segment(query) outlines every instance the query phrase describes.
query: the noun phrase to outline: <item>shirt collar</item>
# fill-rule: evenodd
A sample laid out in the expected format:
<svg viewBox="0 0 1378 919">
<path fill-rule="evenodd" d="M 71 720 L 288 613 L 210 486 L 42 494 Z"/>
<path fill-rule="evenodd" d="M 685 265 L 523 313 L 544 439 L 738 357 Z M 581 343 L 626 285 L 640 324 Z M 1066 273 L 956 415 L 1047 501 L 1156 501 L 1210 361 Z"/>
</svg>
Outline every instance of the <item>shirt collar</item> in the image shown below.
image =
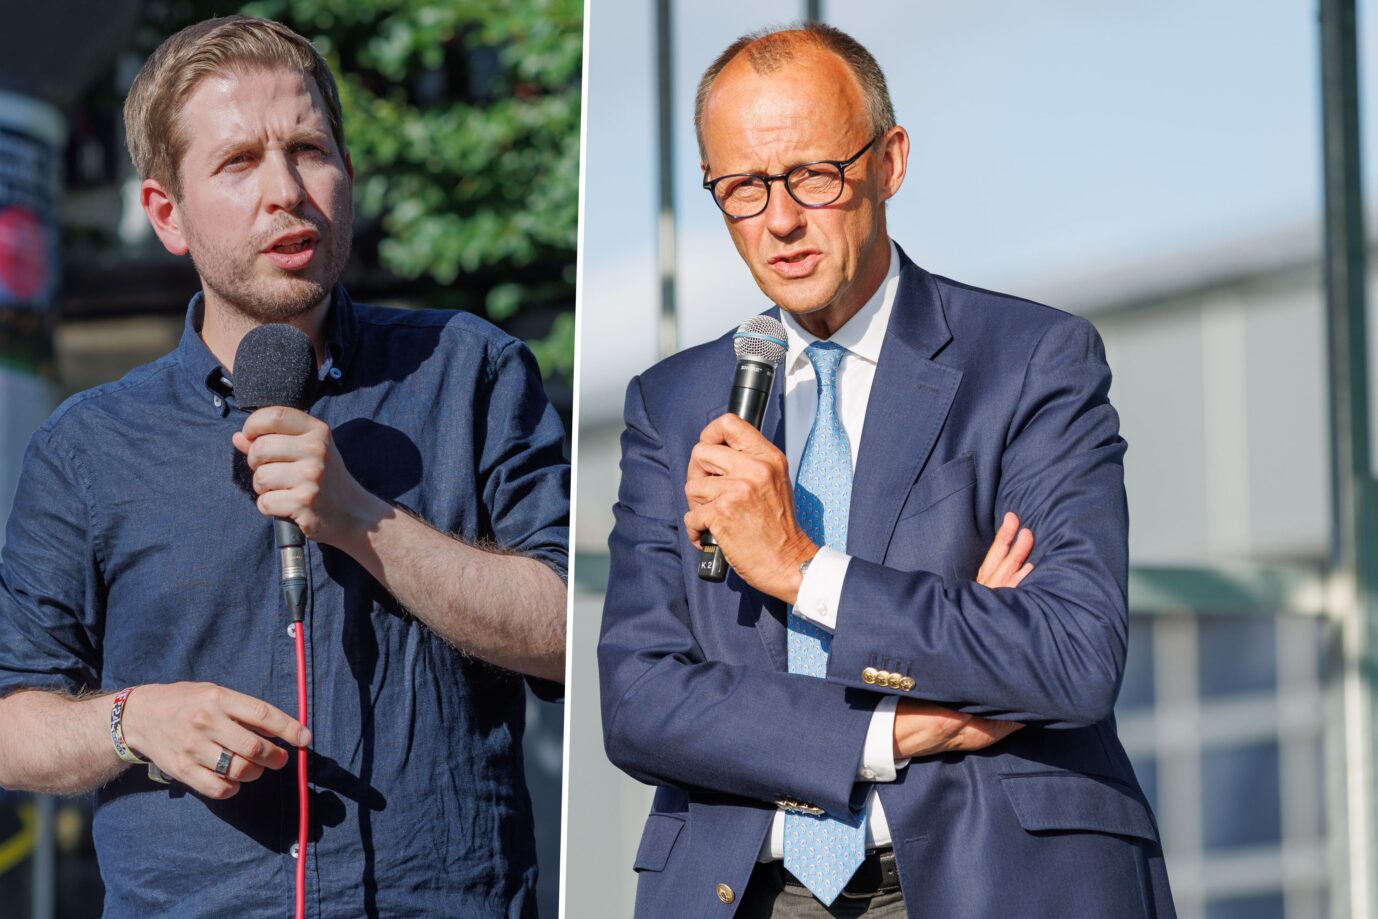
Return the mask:
<svg viewBox="0 0 1378 919">
<path fill-rule="evenodd" d="M 199 290 L 189 301 L 183 332 L 175 353 L 178 361 L 187 373 L 191 383 L 206 401 L 211 410 L 222 415 L 228 414 L 233 398 L 233 385 L 230 375 L 206 346 L 200 335 L 204 311 L 204 295 Z M 326 319 L 326 353 L 324 361 L 318 370 L 318 378 L 326 391 L 337 390 L 344 382 L 357 346 L 358 322 L 352 302 L 342 285 L 336 284 L 332 291 L 332 301 Z"/>
<path fill-rule="evenodd" d="M 881 284 L 859 311 L 844 324 L 829 340 L 845 348 L 854 355 L 873 364 L 878 362 L 899 284 L 900 257 L 894 242 L 889 240 L 890 258 L 886 275 Z M 788 344 L 785 365 L 786 373 L 791 373 L 810 365 L 804 349 L 819 339 L 804 329 L 792 315 L 782 309 L 780 313 Z"/>
</svg>

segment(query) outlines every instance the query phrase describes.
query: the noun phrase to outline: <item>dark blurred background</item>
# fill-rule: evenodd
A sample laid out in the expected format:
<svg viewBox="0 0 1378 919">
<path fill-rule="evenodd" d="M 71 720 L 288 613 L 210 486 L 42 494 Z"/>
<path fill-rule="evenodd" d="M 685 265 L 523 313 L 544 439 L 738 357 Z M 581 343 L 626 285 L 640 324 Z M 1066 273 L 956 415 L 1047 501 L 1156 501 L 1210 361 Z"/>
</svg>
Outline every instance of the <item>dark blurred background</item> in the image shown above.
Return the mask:
<svg viewBox="0 0 1378 919">
<path fill-rule="evenodd" d="M 63 0 L 7 6 L 0 34 L 0 519 L 8 513 L 22 452 L 32 431 L 64 396 L 117 377 L 176 346 L 188 300 L 199 286 L 191 264 L 162 250 L 138 205 L 138 183 L 124 145 L 121 108 L 129 85 L 148 54 L 169 35 L 194 21 L 234 12 L 277 18 L 311 39 L 330 63 L 341 90 L 347 140 L 357 174 L 354 253 L 343 279 L 355 300 L 398 306 L 467 310 L 482 315 L 529 343 L 540 363 L 549 395 L 571 431 L 582 33 L 582 0 L 514 0 L 500 4 L 403 0 L 264 0 L 243 4 L 197 0 L 110 0 L 97 6 Z M 89 839 L 89 801 L 36 799 L 0 789 L 0 917 L 98 917 L 103 892 Z M 537 815 L 542 914 L 557 914 L 563 709 L 531 698 L 528 710 L 527 769 Z"/>
</svg>

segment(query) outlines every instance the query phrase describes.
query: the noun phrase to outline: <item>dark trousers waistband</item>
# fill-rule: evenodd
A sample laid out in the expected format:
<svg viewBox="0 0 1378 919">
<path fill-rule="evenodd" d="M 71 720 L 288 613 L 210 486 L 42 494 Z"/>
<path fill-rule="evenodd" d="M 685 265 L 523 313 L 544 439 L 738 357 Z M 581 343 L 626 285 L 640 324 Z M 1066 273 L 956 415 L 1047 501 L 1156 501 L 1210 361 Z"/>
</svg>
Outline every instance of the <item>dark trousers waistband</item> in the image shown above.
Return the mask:
<svg viewBox="0 0 1378 919">
<path fill-rule="evenodd" d="M 893 847 L 868 851 L 864 860 L 842 891 L 842 896 L 855 898 L 868 897 L 900 889 L 899 875 Z M 786 885 L 805 887 L 779 860 L 758 864 L 756 871 L 776 889 L 783 889 Z"/>
</svg>

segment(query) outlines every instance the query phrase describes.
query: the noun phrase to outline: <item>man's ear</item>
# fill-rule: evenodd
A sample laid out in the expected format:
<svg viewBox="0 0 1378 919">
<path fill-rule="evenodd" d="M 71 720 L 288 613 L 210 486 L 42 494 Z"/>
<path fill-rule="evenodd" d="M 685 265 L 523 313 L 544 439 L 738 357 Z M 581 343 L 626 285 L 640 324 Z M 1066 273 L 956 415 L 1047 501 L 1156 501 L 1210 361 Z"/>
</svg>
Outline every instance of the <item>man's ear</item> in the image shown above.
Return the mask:
<svg viewBox="0 0 1378 919">
<path fill-rule="evenodd" d="M 151 179 L 144 179 L 140 187 L 140 196 L 141 204 L 156 234 L 166 249 L 172 254 L 177 256 L 186 255 L 189 249 L 181 224 L 179 206 L 168 190 L 158 181 Z"/>
<path fill-rule="evenodd" d="M 881 175 L 882 200 L 887 200 L 895 195 L 902 185 L 907 171 L 907 161 L 910 150 L 910 140 L 904 127 L 894 126 L 881 141 L 880 158 L 882 164 Z"/>
</svg>

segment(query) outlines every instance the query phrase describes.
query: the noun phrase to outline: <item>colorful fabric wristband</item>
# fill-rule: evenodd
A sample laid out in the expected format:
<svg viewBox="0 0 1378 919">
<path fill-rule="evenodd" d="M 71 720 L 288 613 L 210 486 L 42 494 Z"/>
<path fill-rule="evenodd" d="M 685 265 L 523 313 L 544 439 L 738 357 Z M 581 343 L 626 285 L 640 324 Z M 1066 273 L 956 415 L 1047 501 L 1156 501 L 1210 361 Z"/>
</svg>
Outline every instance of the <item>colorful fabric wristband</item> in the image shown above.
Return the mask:
<svg viewBox="0 0 1378 919">
<path fill-rule="evenodd" d="M 130 687 L 117 692 L 114 698 L 110 718 L 110 732 L 113 745 L 118 757 L 124 762 L 132 764 L 146 764 L 150 761 L 144 759 L 131 750 L 125 742 L 122 720 L 125 704 L 134 687 Z"/>
</svg>

